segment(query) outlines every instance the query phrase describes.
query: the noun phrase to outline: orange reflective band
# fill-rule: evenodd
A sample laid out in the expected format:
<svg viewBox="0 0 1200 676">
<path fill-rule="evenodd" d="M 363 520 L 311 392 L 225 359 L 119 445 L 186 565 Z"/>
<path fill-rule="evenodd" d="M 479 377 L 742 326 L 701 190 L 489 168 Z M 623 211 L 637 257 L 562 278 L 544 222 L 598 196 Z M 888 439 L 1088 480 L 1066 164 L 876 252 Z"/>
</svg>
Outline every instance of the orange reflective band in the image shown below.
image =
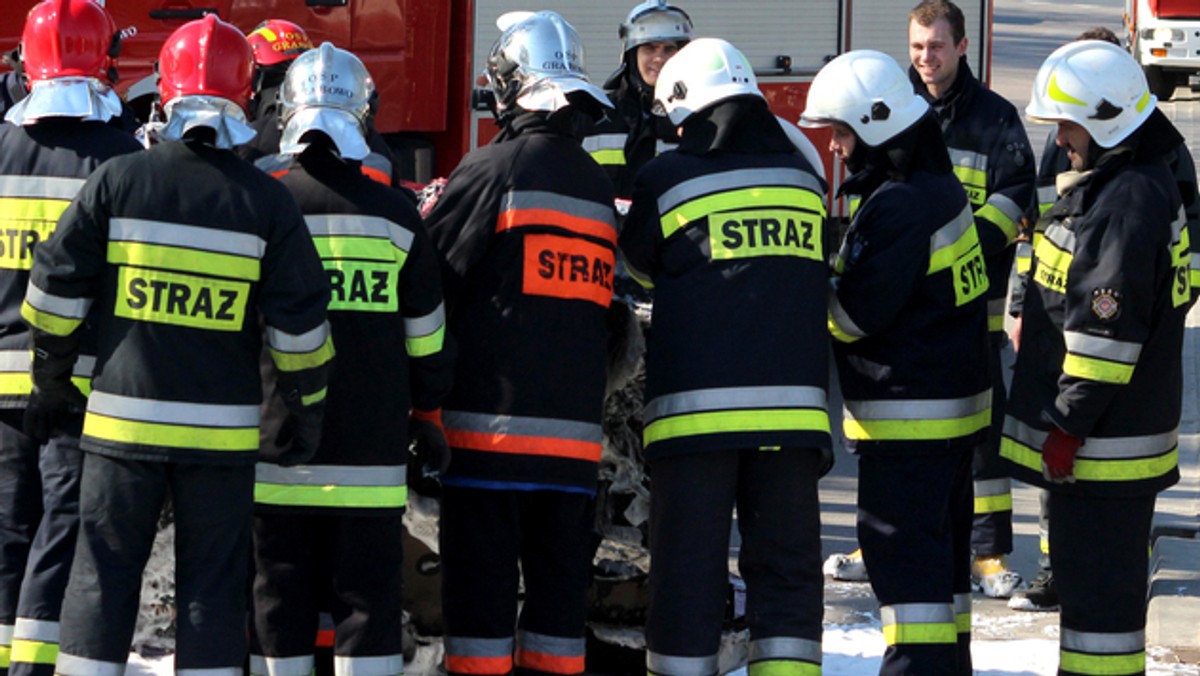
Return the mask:
<svg viewBox="0 0 1200 676">
<path fill-rule="evenodd" d="M 504 675 L 512 671 L 513 665 L 513 660 L 511 656 L 492 657 L 482 657 L 460 656 L 446 654 L 445 659 L 445 664 L 447 671 L 455 673 L 493 675 Z"/>
<path fill-rule="evenodd" d="M 572 215 L 564 212 L 546 209 L 509 209 L 499 215 L 496 229 L 497 233 L 526 226 L 547 226 L 560 228 L 577 234 L 601 239 L 615 246 L 617 242 L 617 233 L 612 225 L 603 221 Z"/>
<path fill-rule="evenodd" d="M 332 629 L 324 629 L 318 631 L 314 646 L 318 648 L 332 648 L 335 644 L 336 631 Z"/>
<path fill-rule="evenodd" d="M 522 292 L 528 295 L 548 296 L 557 298 L 590 301 L 607 308 L 611 304 L 615 255 L 612 249 L 578 239 L 544 234 L 526 236 L 524 245 L 523 280 Z"/>
<path fill-rule="evenodd" d="M 392 182 L 390 174 L 389 176 L 385 171 L 363 165 L 360 168 L 361 173 L 365 176 L 375 181 L 384 185 L 391 186 Z"/>
<path fill-rule="evenodd" d="M 561 656 L 527 650 L 518 650 L 517 657 L 517 665 L 521 667 L 547 673 L 560 674 L 582 674 L 585 669 L 585 659 L 584 655 L 572 656 Z"/>
<path fill-rule="evenodd" d="M 594 462 L 600 462 L 602 444 L 569 439 L 475 432 L 447 429 L 446 434 L 448 443 L 453 447 L 479 451 L 514 454 L 557 457 Z"/>
</svg>

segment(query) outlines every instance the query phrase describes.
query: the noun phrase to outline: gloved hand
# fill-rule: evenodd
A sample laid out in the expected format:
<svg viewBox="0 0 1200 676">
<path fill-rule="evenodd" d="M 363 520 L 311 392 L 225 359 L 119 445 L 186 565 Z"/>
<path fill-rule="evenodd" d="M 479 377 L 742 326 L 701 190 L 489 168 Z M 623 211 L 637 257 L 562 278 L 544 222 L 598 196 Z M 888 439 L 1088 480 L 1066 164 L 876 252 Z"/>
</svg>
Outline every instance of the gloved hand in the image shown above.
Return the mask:
<svg viewBox="0 0 1200 676">
<path fill-rule="evenodd" d="M 284 420 L 277 434 L 276 445 L 281 451 L 274 460 L 279 466 L 290 467 L 305 464 L 311 460 L 318 449 L 320 441 L 322 416 L 315 414 L 300 415 L 291 412 Z"/>
<path fill-rule="evenodd" d="M 416 493 L 430 497 L 438 497 L 440 493 L 439 479 L 449 466 L 450 460 L 450 450 L 441 421 L 440 409 L 432 411 L 414 410 L 410 419 L 410 451 L 414 456 L 408 466 L 408 487 Z"/>
<path fill-rule="evenodd" d="M 32 389 L 24 415 L 23 426 L 25 433 L 40 444 L 44 445 L 54 436 L 65 434 L 77 437 L 81 435 L 84 415 L 88 400 L 70 380 L 49 382 L 41 387 L 35 385 Z"/>
<path fill-rule="evenodd" d="M 1076 453 L 1082 444 L 1083 440 L 1067 433 L 1055 426 L 1050 432 L 1042 446 L 1042 461 L 1043 473 L 1046 479 L 1054 483 L 1075 483 L 1073 471 Z"/>
</svg>

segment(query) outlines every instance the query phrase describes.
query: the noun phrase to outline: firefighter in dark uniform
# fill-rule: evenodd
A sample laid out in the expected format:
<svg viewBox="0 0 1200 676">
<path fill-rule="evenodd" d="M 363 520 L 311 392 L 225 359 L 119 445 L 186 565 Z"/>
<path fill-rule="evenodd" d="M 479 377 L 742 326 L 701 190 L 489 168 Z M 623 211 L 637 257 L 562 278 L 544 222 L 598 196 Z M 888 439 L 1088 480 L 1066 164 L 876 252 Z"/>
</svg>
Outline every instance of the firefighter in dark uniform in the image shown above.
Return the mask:
<svg viewBox="0 0 1200 676">
<path fill-rule="evenodd" d="M 8 124 L 0 125 L 0 214 L 17 239 L 0 254 L 0 441 L 0 674 L 7 666 L 12 674 L 52 674 L 57 650 L 60 608 L 78 532 L 78 502 L 81 459 L 76 431 L 52 439 L 27 437 L 21 427 L 30 389 L 30 335 L 19 314 L 33 260 L 33 246 L 53 233 L 59 217 L 92 171 L 107 158 L 141 150 L 133 136 L 106 123 L 121 115 L 121 100 L 111 88 L 115 65 L 109 51 L 117 29 L 105 9 L 91 0 L 46 0 L 32 9 L 23 31 L 22 46 L 33 92 L 9 109 Z M 95 354 L 94 339 L 89 339 L 75 368 L 76 383 L 86 392 Z"/>
<path fill-rule="evenodd" d="M 1013 105 L 983 85 L 971 72 L 965 55 L 968 47 L 962 10 L 949 0 L 924 0 L 911 11 L 908 29 L 911 79 L 917 92 L 929 101 L 939 119 L 955 172 L 966 189 L 972 207 L 989 277 L 988 319 L 992 361 L 990 365 L 994 407 L 987 442 L 976 449 L 973 464 L 975 522 L 972 530 L 973 576 L 988 597 L 1007 598 L 1021 583 L 1021 576 L 1008 568 L 1005 556 L 1013 550 L 1011 481 L 999 453 L 1005 395 L 1001 351 L 1008 339 L 1004 329 L 1005 306 L 1018 229 L 1035 191 L 1035 162 L 1025 129 Z"/>
<path fill-rule="evenodd" d="M 1146 613 L 1148 545 L 1156 494 L 1178 481 L 1178 438 L 1182 392 L 1182 344 L 1185 315 L 1191 303 L 1189 237 L 1178 186 L 1166 159 L 1183 140 L 1157 111 L 1142 70 L 1127 52 L 1105 41 L 1072 41 L 1051 54 L 1039 69 L 1026 113 L 1029 118 L 1058 124 L 1057 143 L 1068 151 L 1072 171 L 1059 180 L 1061 197 L 1043 216 L 1043 236 L 1035 249 L 1023 309 L 1023 338 L 1016 365 L 1000 453 L 1014 464 L 1018 477 L 1049 489 L 1050 544 L 1061 611 L 1059 674 L 1141 674 L 1145 672 L 1144 630 Z"/>
<path fill-rule="evenodd" d="M 653 325 L 648 348 L 644 442 L 653 477 L 650 524 L 650 605 L 646 629 L 648 674 L 707 676 L 717 674 L 721 627 L 726 604 L 730 526 L 735 505 L 743 541 L 739 564 L 746 582 L 750 669 L 756 673 L 818 673 L 820 668 L 823 602 L 817 481 L 832 461 L 827 400 L 829 335 L 826 326 L 828 275 L 823 248 L 825 185 L 770 113 L 746 58 L 726 41 L 708 38 L 690 42 L 662 69 L 656 90 L 657 104 L 681 133 L 679 148 L 650 162 L 635 181 L 634 200 L 619 241 L 630 272 L 655 291 Z"/>
<path fill-rule="evenodd" d="M 332 348 L 326 316 L 329 286 L 298 208 L 284 187 L 234 155 L 229 149 L 252 133 L 243 118 L 254 64 L 242 32 L 210 15 L 176 29 L 159 54 L 160 89 L 167 116 L 162 142 L 148 151 L 109 160 L 93 173 L 62 217 L 53 236 L 37 248 L 22 314 L 33 328 L 33 383 L 29 411 L 38 410 L 34 426 L 54 430 L 71 424 L 73 414 L 86 404 L 80 446 L 85 452 L 80 497 L 80 533 L 62 611 L 61 647 L 55 673 L 92 676 L 124 673 L 136 617 L 141 578 L 168 492 L 174 507 L 177 622 L 175 669 L 232 673 L 241 669 L 246 652 L 246 587 L 262 384 L 258 373 L 263 336 L 278 368 L 277 385 L 289 407 L 293 441 L 287 461 L 301 462 L 315 451 Z M 82 324 L 93 305 L 98 345 L 92 392 L 86 400 L 70 382 Z"/>
<path fill-rule="evenodd" d="M 881 611 L 886 648 L 880 674 L 970 674 L 970 595 L 971 459 L 973 448 L 983 440 L 990 420 L 991 390 L 987 374 L 986 295 L 988 280 L 971 204 L 953 172 L 937 120 L 926 101 L 915 94 L 901 66 L 880 51 L 852 51 L 827 64 L 815 77 L 800 124 L 832 126 L 831 150 L 843 158 L 854 175 L 844 183 L 840 193 L 863 196 L 835 260 L 829 323 L 845 406 L 843 432 L 848 449 L 859 455 L 858 538 Z"/>
<path fill-rule="evenodd" d="M 314 667 L 313 645 L 326 595 L 334 599 L 331 611 L 336 626 L 335 673 L 386 676 L 403 673 L 401 583 L 403 512 L 407 501 L 406 458 L 410 434 L 420 440 L 419 450 L 436 452 L 425 460 L 425 472 L 440 472 L 449 457 L 440 426 L 440 401 L 451 385 L 449 354 L 443 349 L 444 315 L 438 258 L 411 199 L 362 175 L 357 164 L 369 152 L 364 137 L 373 82 L 359 58 L 326 42 L 293 61 L 282 87 L 283 152 L 297 158 L 294 168 L 281 178 L 301 207 L 331 283 L 330 326 L 339 347 L 338 366 L 330 380 L 320 446 L 310 462 L 289 467 L 274 462 L 285 404 L 278 396 L 268 397 L 262 432 L 263 460 L 257 466 L 254 534 L 256 566 L 253 674 L 310 673 Z"/>
<path fill-rule="evenodd" d="M 425 221 L 431 236 L 445 258 L 444 279 L 449 329 L 457 344 L 455 386 L 445 403 L 444 421 L 453 459 L 443 481 L 440 533 L 447 672 L 454 674 L 578 674 L 584 672 L 586 596 L 591 574 L 593 506 L 601 448 L 606 352 L 605 312 L 611 302 L 617 233 L 611 183 L 579 144 L 579 137 L 608 103 L 602 90 L 587 82 L 579 34 L 555 12 L 545 12 L 505 14 L 496 22 L 503 32 L 487 59 L 487 77 L 496 97 L 500 133 L 492 143 L 467 155 L 450 177 L 445 190 Z M 522 574 L 525 594 L 518 620 L 517 593 Z"/>
<path fill-rule="evenodd" d="M 613 106 L 583 141 L 583 146 L 604 169 L 612 180 L 618 198 L 631 198 L 634 178 L 640 168 L 662 151 L 673 147 L 679 141 L 674 128 L 666 119 L 651 112 L 655 85 L 663 64 L 692 39 L 692 22 L 683 10 L 662 0 L 646 0 L 633 8 L 618 30 L 623 46 L 620 66 L 603 85 Z"/>
</svg>

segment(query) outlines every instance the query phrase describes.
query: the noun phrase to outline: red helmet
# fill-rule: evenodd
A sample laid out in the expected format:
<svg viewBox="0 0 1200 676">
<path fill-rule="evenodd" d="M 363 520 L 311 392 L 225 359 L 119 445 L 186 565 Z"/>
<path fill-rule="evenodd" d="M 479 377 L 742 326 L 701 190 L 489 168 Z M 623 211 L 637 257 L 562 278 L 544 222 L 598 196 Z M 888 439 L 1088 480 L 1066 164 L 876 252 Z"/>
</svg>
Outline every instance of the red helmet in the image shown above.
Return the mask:
<svg viewBox="0 0 1200 676">
<path fill-rule="evenodd" d="M 163 105 L 181 96 L 198 95 L 221 97 L 237 104 L 244 109 L 251 94 L 254 66 L 252 51 L 243 33 L 232 25 L 220 20 L 214 14 L 208 14 L 204 18 L 192 21 L 178 28 L 167 40 L 160 52 L 158 61 L 160 98 Z"/>
<path fill-rule="evenodd" d="M 44 0 L 30 10 L 23 30 L 21 48 L 25 71 L 31 82 L 64 77 L 89 77 L 101 79 L 111 85 L 115 77 L 114 61 L 119 43 L 115 38 L 117 31 L 113 19 L 103 7 L 92 0 Z"/>
<path fill-rule="evenodd" d="M 255 62 L 259 66 L 268 66 L 292 60 L 313 47 L 312 43 L 303 28 L 292 22 L 281 19 L 270 19 L 259 24 L 247 37 L 253 49 Z"/>
</svg>

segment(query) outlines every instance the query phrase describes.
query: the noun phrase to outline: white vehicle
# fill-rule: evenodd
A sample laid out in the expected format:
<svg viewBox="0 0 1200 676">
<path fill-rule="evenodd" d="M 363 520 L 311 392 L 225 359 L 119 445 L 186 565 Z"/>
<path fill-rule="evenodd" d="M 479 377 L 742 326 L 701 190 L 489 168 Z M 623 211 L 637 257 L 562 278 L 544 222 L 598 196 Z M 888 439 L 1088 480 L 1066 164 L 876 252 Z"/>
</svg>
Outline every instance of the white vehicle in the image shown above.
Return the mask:
<svg viewBox="0 0 1200 676">
<path fill-rule="evenodd" d="M 1126 0 L 1124 14 L 1126 33 L 1125 40 L 1137 62 L 1143 67 L 1152 93 L 1163 101 L 1169 100 L 1177 87 L 1187 85 L 1190 75 L 1200 74 L 1200 0 Z"/>
</svg>

